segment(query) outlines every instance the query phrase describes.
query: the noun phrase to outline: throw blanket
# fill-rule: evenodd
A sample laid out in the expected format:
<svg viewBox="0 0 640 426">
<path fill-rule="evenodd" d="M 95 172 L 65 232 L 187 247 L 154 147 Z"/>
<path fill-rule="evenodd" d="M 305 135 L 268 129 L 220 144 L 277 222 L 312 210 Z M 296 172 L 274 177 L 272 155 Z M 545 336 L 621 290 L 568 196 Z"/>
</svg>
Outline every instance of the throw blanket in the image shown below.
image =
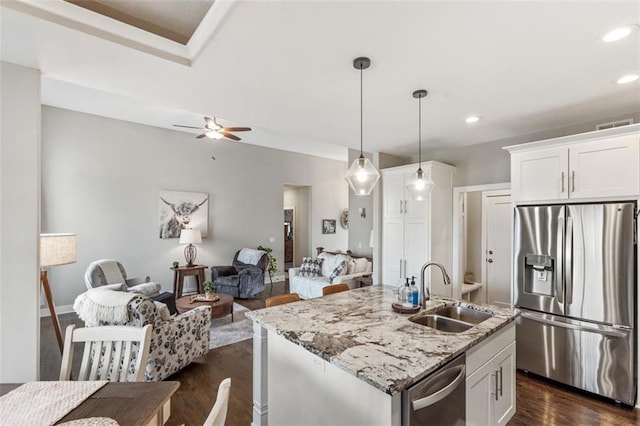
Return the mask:
<svg viewBox="0 0 640 426">
<path fill-rule="evenodd" d="M 110 260 L 100 264 L 100 268 L 104 274 L 106 282 L 109 284 L 124 283 L 124 278 L 122 272 L 118 266 L 117 262 L 114 260 Z"/>
<path fill-rule="evenodd" d="M 264 251 L 260 250 L 253 249 L 243 248 L 240 252 L 237 259 L 239 261 L 246 264 L 257 265 L 260 259 L 265 253 Z"/>
<path fill-rule="evenodd" d="M 78 296 L 74 303 L 73 309 L 88 327 L 98 326 L 101 321 L 105 323 L 126 323 L 129 319 L 127 305 L 132 298 L 139 295 L 134 293 L 106 290 L 98 288 L 86 292 Z"/>
</svg>

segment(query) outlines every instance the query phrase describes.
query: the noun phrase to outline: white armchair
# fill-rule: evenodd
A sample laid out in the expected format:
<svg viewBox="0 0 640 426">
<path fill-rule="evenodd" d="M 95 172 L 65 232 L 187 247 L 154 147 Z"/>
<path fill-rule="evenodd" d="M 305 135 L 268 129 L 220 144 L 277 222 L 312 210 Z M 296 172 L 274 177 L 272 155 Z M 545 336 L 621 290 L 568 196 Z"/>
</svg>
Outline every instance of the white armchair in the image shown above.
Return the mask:
<svg viewBox="0 0 640 426">
<path fill-rule="evenodd" d="M 315 277 L 306 277 L 300 276 L 300 268 L 289 268 L 289 278 L 290 292 L 299 294 L 302 299 L 308 299 L 318 297 L 322 297 L 322 289 L 330 285 L 343 283 L 348 285 L 350 289 L 357 288 L 354 278 L 371 275 L 372 271 L 372 262 L 363 257 L 353 257 L 348 254 L 323 252 L 318 255 L 318 259 L 323 259 L 321 270 L 321 276 Z M 332 280 L 329 279 L 336 266 L 344 260 L 347 266 L 342 275 L 338 275 Z"/>
</svg>

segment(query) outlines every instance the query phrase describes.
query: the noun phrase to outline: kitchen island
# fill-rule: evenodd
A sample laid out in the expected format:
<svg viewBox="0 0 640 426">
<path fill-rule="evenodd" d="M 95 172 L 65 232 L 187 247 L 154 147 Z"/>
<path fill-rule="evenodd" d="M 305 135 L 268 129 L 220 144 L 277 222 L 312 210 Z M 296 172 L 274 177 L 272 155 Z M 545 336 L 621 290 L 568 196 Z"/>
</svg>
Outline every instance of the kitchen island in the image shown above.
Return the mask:
<svg viewBox="0 0 640 426">
<path fill-rule="evenodd" d="M 492 401 L 491 393 L 504 393 L 505 383 L 513 382 L 515 366 L 512 355 L 509 363 L 493 369 L 498 349 L 513 350 L 515 337 L 513 321 L 517 315 L 516 311 L 484 305 L 472 305 L 451 299 L 434 297 L 419 316 L 446 306 L 459 305 L 492 313 L 490 318 L 460 333 L 447 333 L 409 321 L 411 315 L 395 313 L 390 306 L 396 299 L 395 288 L 378 285 L 328 296 L 246 313 L 254 322 L 254 426 L 269 424 L 373 424 L 402 425 L 402 392 L 461 354 L 467 353 L 466 367 L 467 393 L 475 391 L 482 401 Z M 506 422 L 515 410 L 515 398 L 508 398 L 509 414 L 495 417 L 495 407 L 487 407 L 485 418 L 496 424 Z M 478 380 L 480 387 L 473 387 L 470 378 L 483 369 L 488 370 L 487 380 Z M 490 395 L 480 394 L 486 381 Z M 475 401 L 477 408 L 486 408 Z"/>
</svg>

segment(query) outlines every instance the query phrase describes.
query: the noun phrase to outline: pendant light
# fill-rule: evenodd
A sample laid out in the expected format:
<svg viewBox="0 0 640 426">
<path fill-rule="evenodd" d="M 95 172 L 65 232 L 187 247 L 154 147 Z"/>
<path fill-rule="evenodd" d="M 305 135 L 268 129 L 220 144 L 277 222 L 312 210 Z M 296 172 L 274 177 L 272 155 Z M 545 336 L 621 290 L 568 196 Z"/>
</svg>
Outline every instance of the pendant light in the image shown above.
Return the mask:
<svg viewBox="0 0 640 426">
<path fill-rule="evenodd" d="M 418 99 L 419 103 L 419 167 L 417 171 L 408 181 L 406 185 L 407 189 L 414 199 L 420 201 L 425 200 L 435 185 L 431 178 L 421 169 L 421 99 L 427 96 L 427 90 L 417 90 L 413 92 L 413 97 Z"/>
<path fill-rule="evenodd" d="M 370 160 L 364 157 L 363 152 L 363 100 L 362 77 L 362 71 L 370 66 L 370 59 L 365 57 L 360 57 L 353 60 L 353 67 L 360 70 L 360 151 L 361 149 L 360 157 L 354 161 L 345 175 L 345 179 L 349 184 L 356 196 L 365 196 L 370 194 L 378 181 L 380 174 Z"/>
</svg>

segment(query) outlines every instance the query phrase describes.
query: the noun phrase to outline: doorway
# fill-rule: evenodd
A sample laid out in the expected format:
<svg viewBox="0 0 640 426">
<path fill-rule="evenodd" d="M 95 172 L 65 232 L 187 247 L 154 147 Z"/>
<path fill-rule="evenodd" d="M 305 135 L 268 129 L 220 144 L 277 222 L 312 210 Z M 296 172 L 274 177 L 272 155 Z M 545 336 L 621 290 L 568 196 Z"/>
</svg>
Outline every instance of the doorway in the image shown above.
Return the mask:
<svg viewBox="0 0 640 426">
<path fill-rule="evenodd" d="M 311 256 L 311 229 L 310 225 L 311 207 L 311 187 L 307 186 L 293 185 L 285 184 L 283 188 L 283 230 L 282 261 L 281 265 L 284 267 L 285 277 L 288 276 L 288 269 L 299 266 L 303 257 Z"/>
<path fill-rule="evenodd" d="M 454 297 L 478 303 L 489 303 L 501 306 L 511 306 L 511 256 L 512 234 L 512 210 L 510 198 L 510 183 L 503 183 L 454 188 L 453 253 L 453 291 Z"/>
<path fill-rule="evenodd" d="M 284 226 L 283 230 L 284 252 L 284 267 L 285 271 L 293 267 L 295 262 L 295 246 L 294 233 L 295 213 L 295 207 L 285 207 L 284 212 Z"/>
</svg>

